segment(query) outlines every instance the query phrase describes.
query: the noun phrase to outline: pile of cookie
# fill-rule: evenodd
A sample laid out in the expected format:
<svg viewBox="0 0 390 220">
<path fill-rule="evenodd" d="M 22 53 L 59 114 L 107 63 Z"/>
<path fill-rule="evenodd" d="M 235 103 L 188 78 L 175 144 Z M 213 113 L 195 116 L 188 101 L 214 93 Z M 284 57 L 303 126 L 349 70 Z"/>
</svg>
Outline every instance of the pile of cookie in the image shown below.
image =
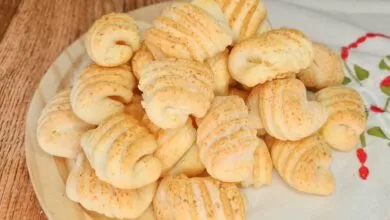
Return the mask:
<svg viewBox="0 0 390 220">
<path fill-rule="evenodd" d="M 110 13 L 95 21 L 85 37 L 85 46 L 93 63 L 78 74 L 71 88 L 60 91 L 44 108 L 37 126 L 37 138 L 42 149 L 51 155 L 67 158 L 73 161 L 66 185 L 66 195 L 87 209 L 110 217 L 124 219 L 246 219 L 247 204 L 240 188 L 249 187 L 259 188 L 271 184 L 273 167 L 289 187 L 302 192 L 317 195 L 330 195 L 335 189 L 335 179 L 330 169 L 332 158 L 331 148 L 341 151 L 351 151 L 357 144 L 366 124 L 364 104 L 359 94 L 354 90 L 341 85 L 344 77 L 342 61 L 337 54 L 322 44 L 314 43 L 298 30 L 287 28 L 273 29 L 267 18 L 267 12 L 260 0 L 195 0 L 190 3 L 175 3 L 165 9 L 146 31 L 142 40 L 137 23 L 128 15 L 121 13 Z"/>
</svg>

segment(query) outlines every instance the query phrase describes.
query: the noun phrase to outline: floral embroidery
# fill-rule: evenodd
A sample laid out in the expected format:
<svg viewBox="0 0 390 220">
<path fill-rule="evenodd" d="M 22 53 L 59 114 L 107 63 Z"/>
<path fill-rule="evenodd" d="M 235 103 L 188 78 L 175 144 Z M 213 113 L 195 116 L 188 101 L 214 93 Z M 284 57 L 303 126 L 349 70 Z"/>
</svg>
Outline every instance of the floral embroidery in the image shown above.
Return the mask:
<svg viewBox="0 0 390 220">
<path fill-rule="evenodd" d="M 356 64 L 353 65 L 353 69 L 349 66 L 347 60 L 349 56 L 351 50 L 357 48 L 368 39 L 372 38 L 379 37 L 390 39 L 390 36 L 378 33 L 367 33 L 365 36 L 359 37 L 356 41 L 351 43 L 347 46 L 341 48 L 341 57 L 348 75 L 344 77 L 343 85 L 346 85 L 352 82 L 352 80 L 360 86 L 362 86 L 361 82 L 367 79 L 371 73 L 363 67 Z M 366 144 L 365 132 L 360 137 L 362 147 L 358 148 L 356 151 L 357 158 L 361 165 L 358 171 L 359 176 L 362 180 L 366 180 L 369 174 L 369 168 L 365 165 L 368 156 L 365 150 Z M 390 100 L 390 76 L 386 76 L 378 85 L 383 94 L 387 96 L 386 102 L 382 108 L 376 105 L 370 105 L 369 111 L 379 114 L 388 113 L 388 108 Z M 379 138 L 389 141 L 388 146 L 390 146 L 390 140 L 379 126 L 375 126 L 370 128 L 366 131 L 369 136 L 373 136 Z M 390 54 L 381 59 L 378 65 L 379 69 L 385 71 L 390 71 Z M 366 107 L 366 115 L 368 119 L 368 112 Z"/>
</svg>

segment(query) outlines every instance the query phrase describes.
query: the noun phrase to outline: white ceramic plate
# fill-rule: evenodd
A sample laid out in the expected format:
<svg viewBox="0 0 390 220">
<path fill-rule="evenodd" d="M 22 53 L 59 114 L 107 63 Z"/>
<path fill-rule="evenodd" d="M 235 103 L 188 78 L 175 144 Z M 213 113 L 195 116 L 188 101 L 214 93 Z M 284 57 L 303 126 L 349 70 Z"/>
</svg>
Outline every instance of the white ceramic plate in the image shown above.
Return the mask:
<svg viewBox="0 0 390 220">
<path fill-rule="evenodd" d="M 366 166 L 370 168 L 370 174 L 367 180 L 361 180 L 358 171 L 360 165 L 355 152 L 344 153 L 334 152 L 332 166 L 336 179 L 336 192 L 330 197 L 320 197 L 299 193 L 287 186 L 274 171 L 273 185 L 258 190 L 250 189 L 244 190 L 249 202 L 248 219 L 252 220 L 265 219 L 390 219 L 390 212 L 388 206 L 390 199 L 390 148 L 386 146 L 389 140 L 385 138 L 389 132 L 389 113 L 369 113 L 368 129 L 373 129 L 369 133 L 365 133 L 368 158 Z M 53 157 L 43 152 L 37 143 L 36 134 L 37 119 L 46 103 L 58 90 L 68 86 L 75 74 L 91 62 L 86 53 L 82 39 L 79 39 L 66 49 L 51 66 L 41 81 L 32 99 L 27 118 L 25 142 L 27 163 L 32 183 L 39 201 L 45 213 L 49 219 L 61 220 L 99 219 L 103 217 L 93 213 L 87 212 L 77 204 L 66 198 L 64 184 L 68 172 L 65 162 L 61 159 Z M 361 36 L 365 35 L 365 32 L 351 25 L 335 20 L 320 13 L 284 3 L 275 0 L 267 4 L 270 20 L 274 27 L 287 26 L 297 28 L 306 33 L 312 40 L 322 42 L 336 50 L 353 42 Z M 351 76 L 346 74 L 352 80 L 348 85 L 357 89 L 362 95 L 368 107 L 372 105 L 383 106 L 388 96 L 380 90 L 379 84 L 386 77 L 390 71 L 381 70 L 378 66 L 382 60 L 390 66 L 390 59 L 383 58 L 390 53 L 390 40 L 375 36 L 360 44 L 357 49 L 351 49 L 346 64 L 352 69 Z M 150 22 L 159 15 L 162 9 L 172 3 L 163 3 L 134 11 L 128 13 L 138 21 Z M 357 76 L 354 70 L 355 64 L 369 71 L 369 77 L 358 82 L 352 81 Z M 377 132 L 379 128 L 383 134 Z"/>
</svg>

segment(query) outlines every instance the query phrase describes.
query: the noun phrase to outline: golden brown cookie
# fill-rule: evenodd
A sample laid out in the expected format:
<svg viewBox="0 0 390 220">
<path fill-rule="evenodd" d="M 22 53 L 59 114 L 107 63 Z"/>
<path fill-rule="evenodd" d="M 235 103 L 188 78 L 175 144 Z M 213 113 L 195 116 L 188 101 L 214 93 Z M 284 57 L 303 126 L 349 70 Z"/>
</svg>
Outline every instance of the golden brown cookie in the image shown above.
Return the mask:
<svg viewBox="0 0 390 220">
<path fill-rule="evenodd" d="M 216 96 L 206 116 L 200 122 L 197 134 L 197 143 L 200 148 L 200 157 L 202 162 L 211 176 L 222 181 L 229 182 L 241 182 L 248 178 L 252 171 L 254 160 L 253 154 L 260 143 L 256 135 L 256 130 L 250 127 L 248 116 L 248 110 L 243 99 L 237 96 Z"/>
<path fill-rule="evenodd" d="M 71 93 L 71 103 L 74 113 L 80 118 L 88 123 L 97 125 L 110 115 L 124 111 L 124 104 L 130 103 L 133 95 L 133 90 L 135 86 L 135 80 L 131 72 L 130 66 L 126 65 L 115 67 L 103 67 L 93 64 L 82 70 L 82 71 L 75 81 Z"/>
<path fill-rule="evenodd" d="M 43 110 L 37 124 L 37 139 L 40 146 L 43 150 L 49 154 L 56 156 L 68 158 L 75 158 L 81 149 L 80 144 L 80 139 L 83 133 L 94 127 L 88 124 L 77 117 L 72 111 L 70 100 L 70 91 L 68 88 L 57 93 L 47 104 Z"/>
<path fill-rule="evenodd" d="M 313 53 L 312 42 L 301 32 L 295 29 L 281 28 L 269 31 L 257 37 L 254 37 L 243 41 L 234 46 L 229 57 L 229 70 L 235 80 L 246 86 L 251 87 L 275 79 L 291 76 L 308 67 L 311 63 L 313 59 Z"/>
<path fill-rule="evenodd" d="M 138 189 L 118 189 L 107 183 L 98 179 L 94 171 L 83 154 L 81 152 L 77 157 L 76 161 L 66 181 L 66 194 L 69 199 L 82 205 L 85 209 L 105 215 L 112 218 L 125 219 L 134 219 L 141 216 L 150 207 L 158 184 L 154 183 Z"/>
<path fill-rule="evenodd" d="M 180 127 L 186 123 L 190 115 L 197 117 L 203 117 L 209 108 L 214 95 L 213 88 L 213 75 L 208 66 L 194 61 L 187 60 L 167 59 L 154 61 L 142 70 L 139 83 L 139 88 L 143 93 L 143 106 L 150 120 L 159 127 L 164 129 Z"/>
<path fill-rule="evenodd" d="M 120 113 L 111 116 L 106 119 L 96 128 L 85 133 L 82 137 L 81 144 L 86 156 L 94 169 L 98 178 L 118 188 L 129 189 L 133 189 L 145 186 L 154 182 L 160 177 L 162 169 L 161 161 L 153 155 L 158 146 L 154 136 L 134 118 L 124 113 Z"/>
<path fill-rule="evenodd" d="M 366 119 L 364 103 L 360 95 L 354 89 L 343 86 L 333 86 L 320 90 L 315 96 L 317 101 L 326 106 L 329 117 L 325 125 L 321 128 L 320 133 L 329 144 L 334 148 L 341 151 L 348 151 L 353 149 L 359 142 L 360 135 L 364 130 L 366 126 Z"/>
<path fill-rule="evenodd" d="M 263 126 L 268 134 L 280 140 L 299 140 L 312 134 L 319 130 L 326 121 L 328 115 L 325 107 L 316 101 L 308 101 L 306 95 L 306 90 L 304 84 L 296 78 L 287 78 L 285 79 L 280 79 L 262 84 L 253 89 L 250 96 L 257 97 L 258 109 L 252 108 L 251 116 L 256 115 L 250 119 L 253 123 L 255 117 L 257 120 L 261 120 L 261 124 L 257 123 L 258 126 Z"/>
<path fill-rule="evenodd" d="M 139 50 L 140 44 L 140 36 L 138 27 L 135 21 L 131 17 L 124 13 L 110 13 L 95 21 L 94 23 L 86 34 L 85 43 L 88 54 L 92 60 L 101 66 L 112 67 L 124 64 L 130 60 L 135 51 Z"/>
<path fill-rule="evenodd" d="M 335 180 L 330 168 L 330 164 L 332 157 L 330 146 L 326 142 L 319 134 L 314 134 L 306 138 L 298 141 L 288 141 L 274 140 L 271 146 L 271 154 L 273 163 L 275 168 L 286 183 L 293 188 L 299 191 L 311 194 L 322 195 L 328 195 L 334 192 L 335 188 Z"/>
<path fill-rule="evenodd" d="M 163 179 L 158 187 L 153 203 L 154 211 L 158 220 L 187 219 L 195 220 L 212 219 L 221 219 L 242 220 L 246 218 L 246 214 L 245 197 L 239 190 L 235 184 L 221 182 L 210 177 L 199 177 L 189 178 L 183 175 L 177 176 L 168 176 Z"/>
<path fill-rule="evenodd" d="M 267 16 L 267 12 L 261 0 L 193 0 L 191 3 L 203 9 L 220 22 L 230 27 L 234 34 L 234 41 L 238 41 L 249 38 L 267 31 L 271 29 L 270 24 L 266 18 Z"/>
<path fill-rule="evenodd" d="M 145 33 L 145 43 L 150 51 L 156 59 L 167 57 L 186 59 L 202 62 L 206 59 L 214 56 L 218 53 L 223 51 L 226 47 L 232 43 L 232 34 L 229 29 L 222 26 L 211 16 L 203 10 L 189 3 L 174 3 L 163 11 L 161 15 L 153 22 L 153 27 L 149 29 Z"/>
<path fill-rule="evenodd" d="M 305 85 L 308 88 L 316 90 L 322 89 L 330 86 L 341 85 L 343 81 L 344 77 L 344 69 L 342 60 L 340 56 L 325 45 L 318 43 L 313 43 L 314 59 L 312 63 L 309 67 L 305 69 L 300 71 L 297 76 Z"/>
</svg>

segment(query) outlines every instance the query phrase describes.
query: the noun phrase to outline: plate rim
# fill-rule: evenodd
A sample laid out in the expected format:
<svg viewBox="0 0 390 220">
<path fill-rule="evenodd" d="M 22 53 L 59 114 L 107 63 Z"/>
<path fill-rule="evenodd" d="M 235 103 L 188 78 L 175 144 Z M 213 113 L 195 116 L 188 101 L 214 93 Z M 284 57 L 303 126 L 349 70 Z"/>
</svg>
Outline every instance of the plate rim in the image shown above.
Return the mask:
<svg viewBox="0 0 390 220">
<path fill-rule="evenodd" d="M 36 126 L 38 118 L 33 116 L 33 112 L 38 110 L 34 108 L 34 104 L 40 99 L 39 96 L 42 96 L 40 89 L 43 87 L 43 82 L 47 81 L 50 74 L 51 69 L 54 64 L 59 62 L 59 61 L 65 54 L 65 52 L 70 50 L 75 47 L 78 43 L 82 42 L 85 36 L 87 29 L 81 36 L 76 39 L 64 49 L 61 52 L 54 61 L 53 61 L 40 79 L 40 80 L 28 105 L 26 116 L 24 119 L 25 120 L 24 133 L 24 145 L 25 159 L 29 176 L 29 182 L 32 186 L 35 196 L 39 203 L 41 209 L 44 213 L 48 219 L 56 219 L 60 216 L 55 216 L 59 213 L 53 213 L 50 209 L 46 202 L 44 198 L 43 191 L 39 191 L 38 183 L 40 179 L 38 174 L 33 171 L 33 167 L 38 168 L 36 163 L 33 161 L 37 155 L 41 154 L 41 155 L 53 160 L 54 162 L 54 156 L 48 154 L 38 147 L 33 145 L 29 140 L 33 138 L 37 141 L 36 134 L 30 131 L 32 127 Z M 167 6 L 176 2 L 181 2 L 176 0 L 177 1 L 170 1 L 162 2 L 150 5 L 133 10 L 125 12 L 133 17 L 137 20 L 142 22 L 149 19 L 137 19 L 137 17 L 145 17 L 148 11 L 152 10 L 161 11 Z M 91 218 L 80 206 L 80 210 L 84 212 L 82 217 L 85 219 Z M 65 192 L 63 193 L 65 198 L 79 207 L 80 205 L 70 200 L 66 197 Z M 58 85 L 55 91 L 58 91 L 59 87 Z M 59 81 L 63 80 L 63 76 Z M 34 148 L 39 148 L 38 151 Z M 65 189 L 65 182 L 63 186 Z M 146 21 L 150 23 L 152 21 Z M 34 135 L 33 137 L 30 135 Z"/>
</svg>

